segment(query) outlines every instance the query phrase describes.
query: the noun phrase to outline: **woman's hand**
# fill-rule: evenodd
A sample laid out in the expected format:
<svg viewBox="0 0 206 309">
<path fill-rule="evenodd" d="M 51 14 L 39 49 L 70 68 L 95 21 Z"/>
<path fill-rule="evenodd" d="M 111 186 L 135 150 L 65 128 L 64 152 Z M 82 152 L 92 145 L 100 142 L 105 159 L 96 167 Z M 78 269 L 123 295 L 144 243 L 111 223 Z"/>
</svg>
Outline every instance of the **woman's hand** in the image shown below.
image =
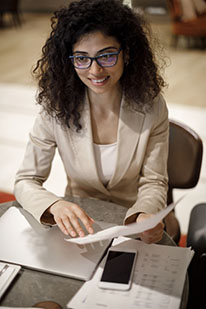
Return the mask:
<svg viewBox="0 0 206 309">
<path fill-rule="evenodd" d="M 92 225 L 95 221 L 90 217 L 76 204 L 71 202 L 60 200 L 49 207 L 48 212 L 53 215 L 54 220 L 57 224 L 60 229 L 64 234 L 69 235 L 72 237 L 78 236 L 82 237 L 86 235 L 85 234 L 79 222 L 79 220 L 82 222 L 89 234 L 93 234 L 94 232 Z"/>
<path fill-rule="evenodd" d="M 156 243 L 162 239 L 164 228 L 164 224 L 161 220 L 161 222 L 157 224 L 154 228 L 148 230 L 141 233 L 140 236 L 139 236 L 141 240 L 148 244 L 152 243 Z M 152 216 L 151 214 L 140 213 L 137 218 L 136 221 L 136 222 L 140 222 Z"/>
</svg>

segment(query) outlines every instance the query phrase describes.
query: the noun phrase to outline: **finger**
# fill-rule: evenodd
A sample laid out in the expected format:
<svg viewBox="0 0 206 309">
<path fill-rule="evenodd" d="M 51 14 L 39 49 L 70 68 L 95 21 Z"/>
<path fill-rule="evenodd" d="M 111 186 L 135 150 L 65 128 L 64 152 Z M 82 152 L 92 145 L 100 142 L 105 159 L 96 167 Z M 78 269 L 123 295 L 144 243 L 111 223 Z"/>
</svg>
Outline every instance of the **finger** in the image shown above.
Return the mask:
<svg viewBox="0 0 206 309">
<path fill-rule="evenodd" d="M 88 217 L 89 219 L 92 224 L 96 221 L 95 220 L 89 216 Z"/>
<path fill-rule="evenodd" d="M 59 217 L 55 217 L 57 218 L 54 218 L 58 226 L 62 232 L 66 235 L 70 235 L 71 237 L 75 237 L 77 235 L 74 229 L 70 223 L 68 218 L 67 217 L 63 218 Z"/>
<path fill-rule="evenodd" d="M 152 237 L 148 237 L 140 236 L 140 239 L 144 242 L 148 244 L 156 243 L 158 240 L 157 240 Z"/>
<path fill-rule="evenodd" d="M 164 224 L 161 222 L 157 224 L 154 228 L 144 231 L 143 233 L 148 234 L 154 234 L 160 231 L 163 231 L 164 227 Z"/>
<path fill-rule="evenodd" d="M 140 235 L 141 240 L 142 240 L 147 243 L 155 243 L 161 240 L 163 235 L 163 227 L 161 224 L 158 228 L 145 231 L 142 233 Z"/>
<path fill-rule="evenodd" d="M 93 234 L 94 233 L 94 229 L 92 228 L 91 221 L 89 220 L 82 220 L 83 223 L 86 229 L 89 234 Z"/>
<path fill-rule="evenodd" d="M 92 225 L 95 221 L 85 213 L 78 205 L 74 204 L 66 205 L 66 207 L 62 207 L 62 205 L 58 204 L 53 210 L 53 214 L 54 218 L 60 229 L 63 233 L 67 235 L 69 234 L 73 237 L 77 236 L 77 234 L 81 237 L 85 235 L 84 231 L 82 227 L 79 222 L 79 218 L 82 221 L 85 226 L 86 230 L 90 233 L 93 233 Z"/>
<path fill-rule="evenodd" d="M 54 217 L 54 219 L 61 231 L 66 235 L 68 235 L 69 234 L 67 229 L 63 223 L 63 222 L 60 217 Z"/>
<path fill-rule="evenodd" d="M 66 230 L 68 234 L 72 237 L 78 236 L 77 235 L 77 234 L 72 224 L 70 223 L 69 218 L 65 216 L 66 217 L 63 217 L 61 221 L 62 221 L 62 223 Z"/>
<path fill-rule="evenodd" d="M 93 234 L 94 232 L 93 228 L 92 227 L 93 222 L 94 224 L 94 220 L 85 213 L 81 208 L 77 208 L 76 210 L 75 208 L 75 213 L 78 219 L 80 219 L 86 229 L 89 234 Z M 77 223 L 75 220 L 75 224 L 76 222 L 77 224 L 78 229 L 80 227 L 81 229 L 81 227 L 78 220 L 77 219 Z"/>
<path fill-rule="evenodd" d="M 140 239 L 145 243 L 150 244 L 151 243 L 151 239 L 148 237 L 143 236 L 145 235 L 140 234 Z"/>
<path fill-rule="evenodd" d="M 94 224 L 94 220 L 85 213 L 84 212 L 83 216 L 81 216 L 79 217 L 82 222 L 84 225 L 86 229 L 89 234 L 93 234 L 94 232 L 93 228 L 92 227 L 93 222 Z"/>
<path fill-rule="evenodd" d="M 159 242 L 162 238 L 163 233 L 156 233 L 158 234 L 149 235 L 149 237 L 147 234 L 146 238 L 144 234 L 143 236 L 143 239 L 148 243 L 154 243 Z"/>
<path fill-rule="evenodd" d="M 66 207 L 62 213 L 58 211 L 56 216 L 54 212 L 54 218 L 62 232 L 67 235 L 69 234 L 73 237 L 77 236 L 77 234 L 82 237 L 83 235 L 84 237 L 84 232 L 82 228 L 79 223 L 78 219 L 75 213 L 76 211 L 77 213 L 80 208 L 78 205 L 74 204 L 70 207 Z"/>
<path fill-rule="evenodd" d="M 85 235 L 84 230 L 82 228 L 77 217 L 75 216 L 77 215 L 72 214 L 70 217 L 70 221 L 75 231 L 78 235 L 80 237 L 86 236 Z"/>
</svg>

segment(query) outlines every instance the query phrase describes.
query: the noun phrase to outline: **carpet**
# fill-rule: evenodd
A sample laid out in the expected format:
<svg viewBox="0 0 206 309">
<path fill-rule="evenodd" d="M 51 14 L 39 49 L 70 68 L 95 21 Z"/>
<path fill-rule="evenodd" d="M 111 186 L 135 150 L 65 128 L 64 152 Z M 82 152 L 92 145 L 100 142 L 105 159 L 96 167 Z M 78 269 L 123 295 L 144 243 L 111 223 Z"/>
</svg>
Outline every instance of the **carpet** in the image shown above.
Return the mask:
<svg viewBox="0 0 206 309">
<path fill-rule="evenodd" d="M 187 235 L 183 234 L 182 234 L 180 238 L 179 245 L 181 247 L 186 247 L 187 237 Z"/>
<path fill-rule="evenodd" d="M 0 203 L 3 203 L 15 200 L 15 196 L 13 194 L 6 192 L 1 192 L 0 190 Z"/>
</svg>

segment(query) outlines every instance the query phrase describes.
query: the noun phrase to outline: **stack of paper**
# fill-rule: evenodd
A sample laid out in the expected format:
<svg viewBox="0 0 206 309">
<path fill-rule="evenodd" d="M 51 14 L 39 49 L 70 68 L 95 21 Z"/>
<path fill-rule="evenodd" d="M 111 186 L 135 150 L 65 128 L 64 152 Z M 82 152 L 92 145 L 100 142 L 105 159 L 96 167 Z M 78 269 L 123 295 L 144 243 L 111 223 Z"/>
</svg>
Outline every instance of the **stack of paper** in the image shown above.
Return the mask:
<svg viewBox="0 0 206 309">
<path fill-rule="evenodd" d="M 0 262 L 0 298 L 1 298 L 3 294 L 16 275 L 19 271 L 21 267 L 20 266 L 11 264 L 5 263 Z"/>
<path fill-rule="evenodd" d="M 98 268 L 94 276 L 90 281 L 86 282 L 73 298 L 67 305 L 68 308 L 77 309 L 105 308 L 110 309 L 118 308 L 119 309 L 137 309 L 135 308 L 142 309 L 148 308 L 159 309 L 174 309 L 179 308 L 184 285 L 187 268 L 191 260 L 194 253 L 190 248 L 184 248 L 152 244 L 148 245 L 141 241 L 136 240 L 123 237 L 119 237 L 113 241 L 113 246 L 117 246 L 122 249 L 127 248 L 137 248 L 138 253 L 136 265 L 134 274 L 132 288 L 128 291 L 116 291 L 100 289 L 97 284 L 100 279 L 103 269 L 104 259 Z"/>
</svg>

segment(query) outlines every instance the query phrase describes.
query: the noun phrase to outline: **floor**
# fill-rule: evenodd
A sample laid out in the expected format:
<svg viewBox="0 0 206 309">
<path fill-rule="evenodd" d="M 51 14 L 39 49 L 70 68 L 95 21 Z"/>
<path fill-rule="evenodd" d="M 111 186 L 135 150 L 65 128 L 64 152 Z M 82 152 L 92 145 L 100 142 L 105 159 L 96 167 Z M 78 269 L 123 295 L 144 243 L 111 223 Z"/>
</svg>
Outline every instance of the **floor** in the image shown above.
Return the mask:
<svg viewBox="0 0 206 309">
<path fill-rule="evenodd" d="M 0 191 L 12 192 L 15 174 L 22 160 L 26 144 L 28 137 L 28 133 L 32 126 L 38 108 L 35 104 L 36 85 L 31 76 L 31 70 L 41 53 L 41 49 L 50 30 L 50 14 L 24 14 L 22 26 L 16 28 L 10 26 L 8 21 L 8 27 L 0 29 L 0 66 L 1 70 L 0 81 L 0 149 L 1 156 Z M 206 202 L 206 155 L 205 153 L 206 141 L 206 64 L 205 51 L 197 48 L 187 49 L 185 40 L 181 39 L 177 48 L 171 46 L 171 37 L 169 20 L 164 20 L 152 21 L 152 29 L 163 45 L 168 64 L 165 70 L 165 77 L 169 85 L 164 94 L 168 105 L 169 113 L 169 117 L 175 119 L 180 120 L 193 128 L 202 138 L 204 145 L 204 152 L 203 161 L 200 179 L 198 184 L 193 190 L 175 190 L 175 201 L 181 196 L 186 193 L 185 197 L 176 207 L 176 212 L 181 225 L 182 233 L 187 233 L 190 212 L 194 205 L 200 202 Z M 62 195 L 66 181 L 63 168 L 58 153 L 56 154 L 51 174 L 46 184 L 47 188 L 57 194 Z"/>
</svg>

